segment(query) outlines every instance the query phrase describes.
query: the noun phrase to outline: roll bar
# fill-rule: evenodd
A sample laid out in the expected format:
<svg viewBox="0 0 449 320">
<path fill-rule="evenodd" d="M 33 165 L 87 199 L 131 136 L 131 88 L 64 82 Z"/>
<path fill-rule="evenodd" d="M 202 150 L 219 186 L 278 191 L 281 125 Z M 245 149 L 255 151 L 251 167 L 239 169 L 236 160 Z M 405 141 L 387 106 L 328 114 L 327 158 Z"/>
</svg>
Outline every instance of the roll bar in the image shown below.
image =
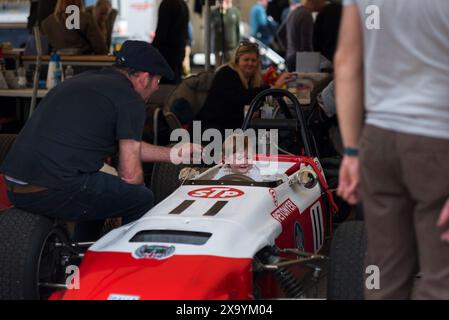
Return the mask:
<svg viewBox="0 0 449 320">
<path fill-rule="evenodd" d="M 304 145 L 304 151 L 306 156 L 314 156 L 312 152 L 311 143 L 307 132 L 306 123 L 303 111 L 298 100 L 295 95 L 294 95 L 288 91 L 280 89 L 267 89 L 257 95 L 252 101 L 242 126 L 243 131 L 247 130 L 252 124 L 252 119 L 254 112 L 258 110 L 260 106 L 264 101 L 265 97 L 270 96 L 277 98 L 287 97 L 291 100 L 295 108 L 296 118 L 297 123 L 299 126 L 299 130 L 300 138 Z M 283 120 L 286 122 L 286 127 L 292 129 L 291 120 L 292 119 Z M 280 122 L 279 119 L 273 119 L 273 127 Z M 266 122 L 271 121 L 263 119 L 262 122 Z M 282 124 L 280 127 L 283 128 Z"/>
</svg>

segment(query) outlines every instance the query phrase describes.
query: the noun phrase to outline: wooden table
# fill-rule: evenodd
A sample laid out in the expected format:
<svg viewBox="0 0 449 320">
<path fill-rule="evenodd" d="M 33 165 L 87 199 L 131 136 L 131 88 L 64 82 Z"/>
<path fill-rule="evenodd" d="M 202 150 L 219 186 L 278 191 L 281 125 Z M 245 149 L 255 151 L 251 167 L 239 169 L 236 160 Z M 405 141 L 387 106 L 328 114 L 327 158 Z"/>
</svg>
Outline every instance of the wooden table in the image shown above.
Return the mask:
<svg viewBox="0 0 449 320">
<path fill-rule="evenodd" d="M 63 65 L 82 66 L 111 66 L 116 60 L 115 56 L 109 55 L 85 55 L 73 56 L 61 55 L 61 61 Z M 36 56 L 23 55 L 22 59 L 25 65 L 35 64 Z M 47 56 L 42 56 L 42 64 L 45 65 L 49 63 L 50 56 L 46 55 Z"/>
<path fill-rule="evenodd" d="M 28 88 L 26 89 L 0 89 L 0 97 L 7 97 L 26 98 L 31 98 L 32 96 L 33 90 L 32 88 Z M 38 98 L 42 98 L 47 94 L 49 90 L 45 89 L 39 89 L 38 92 L 37 96 Z"/>
</svg>

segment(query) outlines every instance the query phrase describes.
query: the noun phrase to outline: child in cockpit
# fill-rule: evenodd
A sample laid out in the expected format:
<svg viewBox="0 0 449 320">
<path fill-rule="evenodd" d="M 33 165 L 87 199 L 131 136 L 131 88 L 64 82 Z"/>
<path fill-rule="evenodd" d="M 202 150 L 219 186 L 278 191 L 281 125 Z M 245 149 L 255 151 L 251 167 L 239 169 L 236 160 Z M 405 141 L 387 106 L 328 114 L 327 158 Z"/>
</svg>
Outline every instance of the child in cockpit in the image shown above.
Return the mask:
<svg viewBox="0 0 449 320">
<path fill-rule="evenodd" d="M 228 175 L 244 175 L 255 181 L 263 181 L 263 177 L 261 176 L 259 168 L 254 164 L 255 146 L 249 137 L 242 134 L 234 134 L 226 138 L 223 144 L 222 153 L 223 165 L 214 177 L 214 180 L 223 178 Z"/>
<path fill-rule="evenodd" d="M 261 170 L 255 162 L 255 144 L 249 137 L 242 134 L 233 134 L 226 138 L 222 146 L 222 164 L 218 171 L 213 176 L 207 178 L 213 180 L 245 180 L 244 177 L 248 177 L 247 181 L 251 181 L 262 182 L 267 181 L 284 180 L 288 178 L 285 174 L 281 174 L 277 173 L 273 174 L 262 174 Z M 192 179 L 201 173 L 197 169 L 191 168 L 184 168 L 179 175 L 180 180 Z"/>
</svg>

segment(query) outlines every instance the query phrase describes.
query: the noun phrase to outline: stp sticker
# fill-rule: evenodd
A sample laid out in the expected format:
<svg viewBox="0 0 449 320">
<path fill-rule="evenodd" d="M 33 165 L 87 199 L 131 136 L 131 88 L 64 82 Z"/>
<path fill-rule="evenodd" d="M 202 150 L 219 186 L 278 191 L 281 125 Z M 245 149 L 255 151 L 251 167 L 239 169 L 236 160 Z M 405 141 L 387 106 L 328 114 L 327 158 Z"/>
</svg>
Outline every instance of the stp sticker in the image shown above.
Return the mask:
<svg viewBox="0 0 449 320">
<path fill-rule="evenodd" d="M 209 187 L 207 188 L 197 189 L 189 192 L 188 195 L 192 197 L 203 198 L 221 198 L 219 199 L 230 198 L 239 197 L 245 194 L 244 193 L 244 192 L 240 190 L 234 188 L 228 187 Z"/>
</svg>

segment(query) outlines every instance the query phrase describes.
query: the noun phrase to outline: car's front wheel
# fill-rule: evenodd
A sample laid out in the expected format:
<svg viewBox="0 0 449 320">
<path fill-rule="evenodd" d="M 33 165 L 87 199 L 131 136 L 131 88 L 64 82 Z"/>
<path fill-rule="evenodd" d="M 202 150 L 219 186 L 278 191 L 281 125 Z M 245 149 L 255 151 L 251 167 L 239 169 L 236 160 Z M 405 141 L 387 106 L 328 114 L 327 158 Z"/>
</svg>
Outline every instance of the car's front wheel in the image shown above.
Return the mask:
<svg viewBox="0 0 449 320">
<path fill-rule="evenodd" d="M 48 218 L 40 215 L 32 214 L 16 208 L 12 208 L 0 213 L 0 299 L 16 300 L 21 299 L 46 299 L 55 289 L 62 288 L 65 283 L 67 265 L 70 264 L 70 246 L 66 232 L 63 226 Z"/>
<path fill-rule="evenodd" d="M 364 262 L 366 255 L 367 248 L 366 243 L 366 233 L 363 221 L 350 221 L 341 224 L 336 230 L 332 240 L 329 265 L 328 278 L 328 299 L 337 300 L 363 300 L 363 296 L 365 281 Z"/>
</svg>

